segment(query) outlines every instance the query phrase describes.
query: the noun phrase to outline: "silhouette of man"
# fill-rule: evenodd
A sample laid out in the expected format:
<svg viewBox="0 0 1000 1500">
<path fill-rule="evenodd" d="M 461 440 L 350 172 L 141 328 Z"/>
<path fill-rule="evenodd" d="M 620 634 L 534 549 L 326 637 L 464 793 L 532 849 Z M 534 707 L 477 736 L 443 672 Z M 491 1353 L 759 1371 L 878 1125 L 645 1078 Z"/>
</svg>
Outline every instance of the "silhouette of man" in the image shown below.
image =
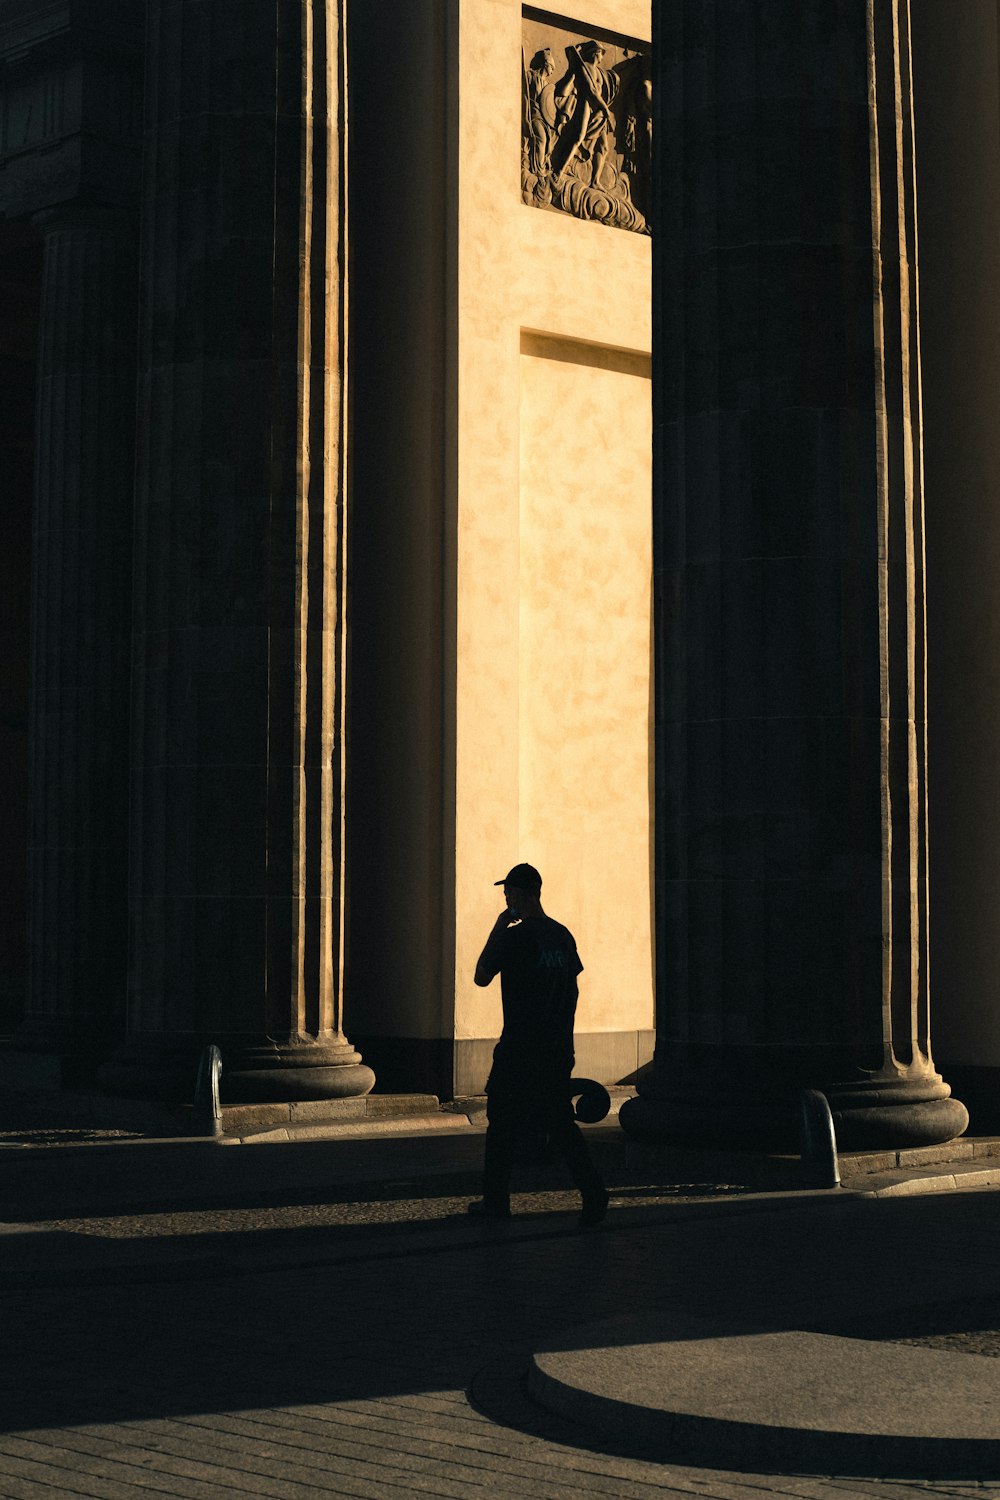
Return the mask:
<svg viewBox="0 0 1000 1500">
<path fill-rule="evenodd" d="M 482 1200 L 469 1205 L 469 1213 L 478 1218 L 505 1219 L 510 1217 L 509 1188 L 516 1138 L 528 1117 L 537 1116 L 565 1161 L 582 1198 L 581 1226 L 597 1225 L 605 1216 L 609 1196 L 594 1166 L 582 1134 L 575 1121 L 569 1087 L 574 1060 L 573 1031 L 578 992 L 577 977 L 583 968 L 572 933 L 545 914 L 540 903 L 541 875 L 530 864 L 518 864 L 502 882 L 506 904 L 488 938 L 475 970 L 475 983 L 484 988 L 500 973 L 504 1024 L 487 1084 L 487 1126 Z"/>
</svg>

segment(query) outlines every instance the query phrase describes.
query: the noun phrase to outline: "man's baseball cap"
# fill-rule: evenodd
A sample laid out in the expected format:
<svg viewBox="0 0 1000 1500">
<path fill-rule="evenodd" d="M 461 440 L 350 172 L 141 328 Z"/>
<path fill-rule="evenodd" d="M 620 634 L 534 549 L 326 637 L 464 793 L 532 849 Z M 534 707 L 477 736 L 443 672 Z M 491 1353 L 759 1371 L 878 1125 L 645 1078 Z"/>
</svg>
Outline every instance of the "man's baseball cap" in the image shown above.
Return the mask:
<svg viewBox="0 0 1000 1500">
<path fill-rule="evenodd" d="M 526 863 L 522 863 L 514 866 L 503 880 L 494 883 L 498 886 L 510 886 L 518 889 L 537 892 L 541 890 L 542 880 L 540 873 L 532 866 Z"/>
</svg>

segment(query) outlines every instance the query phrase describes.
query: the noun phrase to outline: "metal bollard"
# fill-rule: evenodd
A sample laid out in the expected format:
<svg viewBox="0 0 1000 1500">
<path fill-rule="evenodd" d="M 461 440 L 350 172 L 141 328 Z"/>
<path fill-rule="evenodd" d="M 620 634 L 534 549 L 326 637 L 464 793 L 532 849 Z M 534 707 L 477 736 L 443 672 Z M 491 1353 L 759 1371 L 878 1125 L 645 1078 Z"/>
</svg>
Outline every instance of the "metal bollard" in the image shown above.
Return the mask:
<svg viewBox="0 0 1000 1500">
<path fill-rule="evenodd" d="M 220 1049 L 214 1044 L 205 1048 L 199 1060 L 192 1111 L 191 1134 L 198 1136 L 221 1137 L 223 1133 L 219 1086 L 222 1064 Z"/>
<path fill-rule="evenodd" d="M 577 1100 L 574 1110 L 577 1119 L 586 1123 L 597 1123 L 606 1118 L 611 1109 L 611 1098 L 606 1088 L 594 1079 L 575 1079 L 570 1080 L 570 1097 Z"/>
<path fill-rule="evenodd" d="M 810 1185 L 823 1188 L 836 1188 L 841 1186 L 834 1124 L 828 1100 L 824 1094 L 816 1090 L 803 1090 L 800 1095 L 800 1149 L 801 1161 Z"/>
</svg>

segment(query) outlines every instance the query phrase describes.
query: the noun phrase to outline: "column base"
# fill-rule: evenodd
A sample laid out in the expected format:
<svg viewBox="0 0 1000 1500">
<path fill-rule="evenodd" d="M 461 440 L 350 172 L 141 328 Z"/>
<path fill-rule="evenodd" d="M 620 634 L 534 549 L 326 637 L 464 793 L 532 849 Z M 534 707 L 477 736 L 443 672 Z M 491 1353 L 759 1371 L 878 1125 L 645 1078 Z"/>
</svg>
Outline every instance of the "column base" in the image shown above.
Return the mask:
<svg viewBox="0 0 1000 1500">
<path fill-rule="evenodd" d="M 915 1077 L 885 1078 L 862 1085 L 847 1083 L 830 1085 L 824 1091 L 830 1103 L 839 1149 L 854 1150 L 897 1148 L 901 1149 L 942 1144 L 961 1136 L 968 1128 L 969 1115 L 965 1105 L 951 1095 L 951 1087 L 931 1068 Z"/>
<path fill-rule="evenodd" d="M 198 1060 L 204 1047 L 214 1042 L 222 1052 L 221 1098 L 223 1103 L 257 1103 L 361 1097 L 372 1091 L 376 1076 L 346 1039 L 331 1033 L 320 1038 L 306 1037 L 277 1040 L 252 1036 L 149 1034 L 134 1037 L 100 1069 L 98 1081 L 103 1091 L 127 1097 L 185 1101 L 193 1096 Z"/>
<path fill-rule="evenodd" d="M 961 1135 L 968 1126 L 968 1112 L 928 1061 L 868 1070 L 852 1066 L 843 1049 L 796 1047 L 759 1048 L 671 1046 L 669 1063 L 659 1062 L 638 1086 L 638 1097 L 621 1105 L 620 1122 L 629 1135 L 651 1143 L 793 1152 L 798 1150 L 798 1095 L 803 1088 L 820 1089 L 829 1099 L 840 1150 L 897 1149 L 942 1144 Z"/>
<path fill-rule="evenodd" d="M 239 1050 L 231 1048 L 228 1070 L 226 1064 L 226 1050 L 223 1045 L 222 1099 L 226 1102 L 264 1102 L 349 1098 L 367 1095 L 375 1084 L 375 1073 L 362 1062 L 361 1054 L 343 1037 L 324 1040 L 260 1045 Z"/>
</svg>

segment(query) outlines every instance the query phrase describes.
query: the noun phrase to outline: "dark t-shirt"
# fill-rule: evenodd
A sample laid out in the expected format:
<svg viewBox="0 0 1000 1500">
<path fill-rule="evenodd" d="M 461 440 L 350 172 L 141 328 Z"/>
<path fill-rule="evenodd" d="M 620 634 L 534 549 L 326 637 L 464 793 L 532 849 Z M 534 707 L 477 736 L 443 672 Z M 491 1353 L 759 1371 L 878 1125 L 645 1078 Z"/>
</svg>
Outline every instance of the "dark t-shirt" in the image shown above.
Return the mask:
<svg viewBox="0 0 1000 1500">
<path fill-rule="evenodd" d="M 500 973 L 504 1022 L 501 1038 L 494 1052 L 494 1073 L 514 1070 L 571 1072 L 574 1060 L 573 1029 L 578 994 L 577 977 L 583 969 L 572 934 L 561 924 L 545 916 L 527 918 L 495 935 L 483 957 L 492 974 Z"/>
</svg>

